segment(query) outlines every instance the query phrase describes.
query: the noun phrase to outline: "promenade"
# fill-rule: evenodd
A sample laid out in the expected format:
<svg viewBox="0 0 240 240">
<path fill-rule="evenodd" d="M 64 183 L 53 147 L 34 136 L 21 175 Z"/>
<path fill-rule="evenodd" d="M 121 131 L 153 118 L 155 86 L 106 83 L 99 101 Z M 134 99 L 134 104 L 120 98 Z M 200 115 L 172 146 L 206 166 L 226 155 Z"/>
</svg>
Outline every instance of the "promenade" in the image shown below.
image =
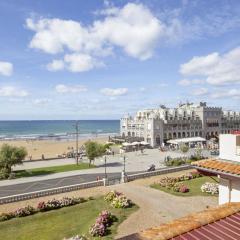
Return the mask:
<svg viewBox="0 0 240 240">
<path fill-rule="evenodd" d="M 95 161 L 96 168 L 57 173 L 33 177 L 27 177 L 9 180 L 4 180 L 0 181 L 0 197 L 8 196 L 18 194 L 25 193 L 47 189 L 94 181 L 95 181 L 104 177 L 105 169 L 104 158 L 100 158 Z M 154 164 L 157 169 L 164 168 L 164 160 L 166 156 L 177 157 L 183 156 L 183 154 L 179 152 L 161 152 L 157 149 L 146 149 L 142 155 L 140 152 L 131 152 L 125 154 L 126 158 L 125 167 L 127 173 L 130 174 L 146 171 L 149 165 Z M 107 156 L 107 160 L 106 169 L 108 177 L 114 179 L 114 178 L 119 179 L 124 168 L 123 157 L 118 154 L 114 156 Z M 57 160 L 45 161 L 27 162 L 22 165 L 15 167 L 14 170 L 38 168 L 39 167 L 45 167 L 69 164 L 75 163 L 75 159 L 59 159 Z M 210 155 L 206 150 L 203 155 Z M 193 154 L 192 150 L 187 154 L 189 155 Z M 83 162 L 87 162 L 86 158 Z"/>
</svg>

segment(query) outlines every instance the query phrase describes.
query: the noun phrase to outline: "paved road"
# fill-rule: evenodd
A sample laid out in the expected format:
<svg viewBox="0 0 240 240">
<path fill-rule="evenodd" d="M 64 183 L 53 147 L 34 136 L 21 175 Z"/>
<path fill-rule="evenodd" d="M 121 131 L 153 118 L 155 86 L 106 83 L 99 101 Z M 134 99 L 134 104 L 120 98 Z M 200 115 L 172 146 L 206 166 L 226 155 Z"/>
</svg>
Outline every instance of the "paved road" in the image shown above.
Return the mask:
<svg viewBox="0 0 240 240">
<path fill-rule="evenodd" d="M 0 189 L 0 197 L 10 196 L 13 195 L 25 193 L 42 190 L 46 189 L 59 187 L 71 185 L 81 183 L 93 181 L 96 181 L 97 177 L 103 178 L 105 174 L 101 173 L 96 173 L 94 174 L 83 174 L 74 176 L 59 178 L 46 180 L 30 182 L 23 183 L 5 186 L 1 186 Z M 109 172 L 108 177 L 111 181 L 119 181 L 120 177 L 121 177 L 121 173 L 110 173 Z M 131 172 L 132 174 L 138 172 Z"/>
</svg>

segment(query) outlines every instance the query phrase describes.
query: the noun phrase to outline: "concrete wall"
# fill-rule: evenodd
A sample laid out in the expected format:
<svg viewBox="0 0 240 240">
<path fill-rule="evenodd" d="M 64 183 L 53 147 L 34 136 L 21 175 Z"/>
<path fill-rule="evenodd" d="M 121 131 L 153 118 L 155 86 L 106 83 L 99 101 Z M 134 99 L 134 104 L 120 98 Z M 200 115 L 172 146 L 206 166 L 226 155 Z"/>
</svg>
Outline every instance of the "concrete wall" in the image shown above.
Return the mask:
<svg viewBox="0 0 240 240">
<path fill-rule="evenodd" d="M 228 203 L 230 200 L 230 188 L 229 190 L 230 181 L 227 179 L 220 178 L 219 181 L 219 204 L 221 204 Z"/>
<path fill-rule="evenodd" d="M 219 154 L 220 159 L 224 159 L 227 160 L 240 162 L 240 155 L 237 154 L 237 144 L 236 146 L 237 141 L 237 137 L 240 137 L 240 136 L 232 134 L 220 134 L 220 140 L 219 144 L 220 150 L 220 156 Z"/>
<path fill-rule="evenodd" d="M 219 204 L 222 204 L 230 202 L 240 202 L 240 180 L 233 180 L 220 178 L 219 185 Z"/>
</svg>

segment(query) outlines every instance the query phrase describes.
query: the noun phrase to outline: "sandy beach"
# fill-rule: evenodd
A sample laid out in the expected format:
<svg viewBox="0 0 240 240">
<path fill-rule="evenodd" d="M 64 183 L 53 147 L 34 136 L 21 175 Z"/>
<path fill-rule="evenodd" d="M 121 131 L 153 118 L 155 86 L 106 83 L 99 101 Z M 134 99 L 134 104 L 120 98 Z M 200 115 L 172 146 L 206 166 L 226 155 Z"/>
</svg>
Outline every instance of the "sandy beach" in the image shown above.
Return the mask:
<svg viewBox="0 0 240 240">
<path fill-rule="evenodd" d="M 75 149 L 76 144 L 75 140 L 63 140 L 59 141 L 53 140 L 13 140 L 9 141 L 0 141 L 0 147 L 5 143 L 9 144 L 13 146 L 22 146 L 26 148 L 28 153 L 26 160 L 30 160 L 31 156 L 32 160 L 41 159 L 43 153 L 45 158 L 54 158 L 58 156 L 59 155 L 65 154 L 71 150 L 73 148 Z M 79 147 L 83 145 L 86 141 L 91 140 L 97 141 L 97 142 L 101 143 L 105 143 L 108 139 L 108 137 L 99 136 L 99 137 L 88 139 L 79 139 Z"/>
</svg>

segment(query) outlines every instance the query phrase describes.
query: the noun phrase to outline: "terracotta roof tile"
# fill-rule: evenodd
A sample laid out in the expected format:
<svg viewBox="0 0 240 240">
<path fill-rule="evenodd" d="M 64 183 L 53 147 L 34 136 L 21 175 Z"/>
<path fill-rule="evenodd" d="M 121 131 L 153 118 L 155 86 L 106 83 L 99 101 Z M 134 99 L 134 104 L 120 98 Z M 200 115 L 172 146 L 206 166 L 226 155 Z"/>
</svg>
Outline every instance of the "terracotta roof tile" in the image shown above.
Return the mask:
<svg viewBox="0 0 240 240">
<path fill-rule="evenodd" d="M 240 164 L 236 163 L 219 160 L 213 159 L 207 159 L 209 160 L 204 160 L 193 162 L 192 161 L 192 165 L 196 167 L 196 168 L 199 167 L 212 170 L 219 171 L 223 173 L 227 173 L 231 174 L 240 175 Z"/>
<path fill-rule="evenodd" d="M 139 233 L 134 234 L 121 238 L 121 240 L 162 240 L 175 239 L 173 240 L 195 239 L 199 240 L 204 239 L 232 239 L 236 240 L 240 239 L 240 203 L 228 203 L 223 205 L 200 212 L 192 214 L 182 218 L 173 221 L 167 224 L 160 225 L 160 226 L 145 230 Z"/>
</svg>

